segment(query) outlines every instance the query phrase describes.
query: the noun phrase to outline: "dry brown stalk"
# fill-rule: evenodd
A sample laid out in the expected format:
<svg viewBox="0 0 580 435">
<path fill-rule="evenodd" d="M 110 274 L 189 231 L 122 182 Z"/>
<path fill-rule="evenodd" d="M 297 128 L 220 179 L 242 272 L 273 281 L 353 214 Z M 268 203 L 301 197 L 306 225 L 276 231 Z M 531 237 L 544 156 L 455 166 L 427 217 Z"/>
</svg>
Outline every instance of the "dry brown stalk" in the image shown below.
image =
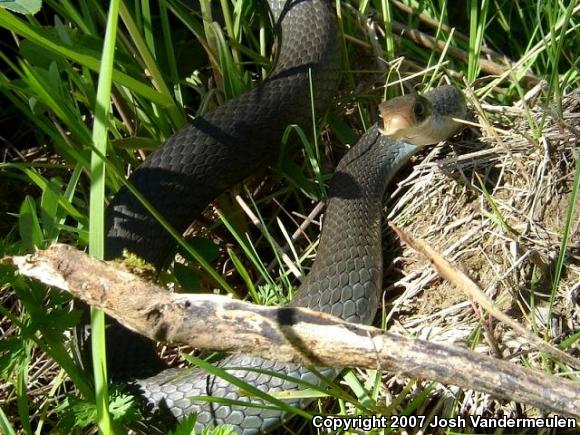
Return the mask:
<svg viewBox="0 0 580 435">
<path fill-rule="evenodd" d="M 392 25 L 394 32 L 408 39 L 421 46 L 441 52 L 446 49 L 447 55 L 466 63 L 468 62 L 469 54 L 465 51 L 459 48 L 451 46 L 447 46 L 444 40 L 438 40 L 431 36 L 417 30 L 408 28 L 406 25 L 393 21 Z M 478 63 L 482 71 L 487 74 L 500 76 L 513 68 L 508 59 L 504 59 L 505 65 L 500 64 L 484 58 L 479 58 Z M 540 80 L 532 74 L 526 74 L 522 79 L 526 84 L 532 86 L 538 83 Z"/>
<path fill-rule="evenodd" d="M 406 338 L 372 327 L 348 323 L 330 315 L 301 308 L 264 307 L 218 295 L 188 295 L 172 293 L 119 268 L 118 264 L 101 262 L 67 245 L 58 244 L 29 256 L 11 257 L 4 260 L 16 265 L 20 273 L 66 291 L 116 318 L 129 328 L 153 339 L 176 343 L 186 343 L 196 347 L 221 351 L 249 353 L 271 359 L 317 366 L 342 367 L 378 368 L 420 379 L 429 379 L 491 394 L 496 397 L 522 402 L 557 413 L 580 417 L 580 386 L 573 382 L 476 353 L 466 349 Z"/>
</svg>

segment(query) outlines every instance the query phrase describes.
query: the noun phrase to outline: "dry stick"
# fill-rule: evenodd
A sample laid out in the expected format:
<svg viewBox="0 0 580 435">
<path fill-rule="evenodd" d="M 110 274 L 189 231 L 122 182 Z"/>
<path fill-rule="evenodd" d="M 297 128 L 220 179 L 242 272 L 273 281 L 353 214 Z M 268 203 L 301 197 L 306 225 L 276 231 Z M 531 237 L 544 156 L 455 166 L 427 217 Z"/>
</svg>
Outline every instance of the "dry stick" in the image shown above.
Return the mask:
<svg viewBox="0 0 580 435">
<path fill-rule="evenodd" d="M 416 30 L 410 29 L 406 26 L 395 21 L 392 24 L 393 30 L 410 40 L 429 49 L 433 49 L 440 52 L 444 50 L 446 46 L 445 42 L 434 38 L 426 34 Z M 505 73 L 508 67 L 483 58 L 479 58 L 478 62 L 481 69 L 486 73 L 499 76 Z M 468 63 L 469 54 L 463 50 L 452 46 L 447 46 L 447 54 L 452 57 L 460 60 L 465 63 Z M 538 83 L 539 79 L 531 74 L 527 74 L 522 78 L 530 83 L 534 84 Z M 506 63 L 509 61 L 505 59 Z"/>
<path fill-rule="evenodd" d="M 480 103 L 480 108 L 486 112 L 497 113 L 517 117 L 524 117 L 526 114 L 525 110 L 514 106 L 503 106 L 491 104 L 484 103 Z"/>
<path fill-rule="evenodd" d="M 395 36 L 399 38 L 404 37 L 411 40 L 417 44 L 441 52 L 445 50 L 446 44 L 444 41 L 438 40 L 418 30 L 410 29 L 405 25 L 396 21 L 392 21 L 392 27 L 394 32 L 400 34 Z M 479 57 L 478 63 L 483 72 L 495 75 L 502 75 L 506 70 L 505 66 L 484 58 Z M 449 46 L 446 51 L 450 56 L 458 59 L 467 64 L 469 54 L 463 50 L 455 47 Z M 345 39 L 362 46 L 366 48 L 372 48 L 372 35 L 370 36 L 371 44 L 368 44 L 350 35 L 345 35 Z M 350 9 L 353 14 L 363 21 L 365 17 L 355 8 L 350 5 L 345 5 Z M 539 79 L 531 74 L 527 74 L 522 78 L 533 84 L 537 83 Z M 496 55 L 507 63 L 510 61 L 502 55 L 498 54 Z M 483 48 L 483 51 L 496 57 L 494 52 L 488 52 L 488 48 Z M 452 30 L 448 26 L 443 25 L 442 29 L 446 31 Z M 454 71 L 448 71 L 449 75 L 460 76 Z M 379 13 L 377 21 L 382 19 Z M 413 64 L 413 62 L 406 60 L 408 62 Z M 464 39 L 466 36 L 461 35 Z"/>
<path fill-rule="evenodd" d="M 540 95 L 548 90 L 548 81 L 544 80 L 539 81 L 534 87 L 527 92 L 522 99 L 515 103 L 516 108 L 524 109 L 525 106 L 532 107 L 534 106 L 537 99 Z"/>
<path fill-rule="evenodd" d="M 397 0 L 392 0 L 391 3 L 396 7 L 407 14 L 418 18 L 422 22 L 437 30 L 440 27 L 442 31 L 448 34 L 454 30 L 450 26 L 426 15 L 418 12 L 413 8 Z M 482 52 L 497 58 L 503 58 L 504 56 L 488 47 L 483 45 Z M 469 37 L 460 32 L 455 29 L 454 35 L 463 41 L 469 43 Z"/>
<path fill-rule="evenodd" d="M 129 328 L 153 339 L 176 343 L 186 343 L 196 347 L 221 351 L 246 353 L 284 362 L 292 362 L 310 366 L 377 368 L 419 379 L 432 379 L 442 383 L 484 392 L 500 398 L 526 403 L 545 410 L 580 418 L 580 384 L 535 370 L 518 367 L 512 363 L 478 354 L 467 349 L 450 347 L 422 340 L 409 339 L 371 327 L 349 323 L 330 315 L 301 308 L 281 308 L 260 306 L 218 295 L 182 295 L 169 292 L 119 268 L 116 264 L 100 262 L 67 245 L 58 244 L 29 256 L 9 257 L 4 260 L 17 266 L 21 274 L 66 291 L 113 316 Z"/>
<path fill-rule="evenodd" d="M 322 211 L 324 207 L 324 203 L 320 200 L 312 210 L 305 218 L 304 220 L 294 232 L 291 237 L 292 241 L 296 241 L 299 237 L 304 236 L 307 240 L 308 237 L 305 231 L 314 220 Z"/>
<path fill-rule="evenodd" d="M 423 241 L 412 236 L 391 222 L 388 224 L 404 242 L 423 255 L 429 260 L 433 267 L 439 274 L 476 301 L 494 317 L 506 324 L 523 336 L 540 350 L 549 354 L 561 360 L 575 369 L 580 370 L 580 360 L 573 357 L 547 343 L 530 332 L 527 329 L 495 307 L 492 300 L 465 274 L 456 268 L 440 254 L 430 247 Z"/>
</svg>

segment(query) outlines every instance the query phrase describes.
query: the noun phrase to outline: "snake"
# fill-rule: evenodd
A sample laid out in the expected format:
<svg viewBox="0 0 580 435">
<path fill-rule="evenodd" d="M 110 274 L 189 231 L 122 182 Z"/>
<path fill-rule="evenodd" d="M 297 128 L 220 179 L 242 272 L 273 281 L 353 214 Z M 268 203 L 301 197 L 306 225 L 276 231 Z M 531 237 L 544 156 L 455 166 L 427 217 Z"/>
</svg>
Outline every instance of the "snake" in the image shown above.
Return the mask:
<svg viewBox="0 0 580 435">
<path fill-rule="evenodd" d="M 337 19 L 331 0 L 269 0 L 269 6 L 280 37 L 276 64 L 269 77 L 251 90 L 198 117 L 179 130 L 149 156 L 130 176 L 130 181 L 178 232 L 183 232 L 217 196 L 279 158 L 280 141 L 288 125 L 297 124 L 308 130 L 312 122 L 312 111 L 323 113 L 336 94 L 340 76 Z M 424 95 L 413 94 L 389 100 L 378 107 L 382 121 L 370 127 L 340 161 L 330 182 L 322 231 L 315 261 L 290 304 L 332 314 L 350 322 L 371 323 L 378 309 L 382 278 L 381 215 L 384 190 L 397 170 L 425 145 L 440 142 L 457 131 L 458 125 L 451 117 L 460 118 L 465 114 L 465 103 L 461 92 L 450 86 L 440 86 Z M 197 432 L 208 426 L 231 424 L 242 435 L 270 431 L 288 417 L 283 410 L 251 405 L 257 400 L 222 378 L 197 369 L 167 368 L 157 354 L 153 342 L 111 320 L 107 330 L 108 364 L 112 379 L 132 379 L 130 384 L 148 406 L 154 422 L 171 425 L 195 412 Z M 175 243 L 172 237 L 129 190 L 122 187 L 106 209 L 106 258 L 119 258 L 126 249 L 159 268 L 163 267 Z M 303 382 L 321 386 L 321 375 L 332 378 L 339 372 L 334 369 L 322 369 L 316 373 L 308 368 L 247 355 L 230 355 L 217 362 L 216 367 L 231 368 L 228 373 L 266 393 L 298 390 Z M 288 399 L 289 406 L 305 406 L 308 399 Z M 200 396 L 226 399 L 214 401 L 195 401 Z"/>
</svg>

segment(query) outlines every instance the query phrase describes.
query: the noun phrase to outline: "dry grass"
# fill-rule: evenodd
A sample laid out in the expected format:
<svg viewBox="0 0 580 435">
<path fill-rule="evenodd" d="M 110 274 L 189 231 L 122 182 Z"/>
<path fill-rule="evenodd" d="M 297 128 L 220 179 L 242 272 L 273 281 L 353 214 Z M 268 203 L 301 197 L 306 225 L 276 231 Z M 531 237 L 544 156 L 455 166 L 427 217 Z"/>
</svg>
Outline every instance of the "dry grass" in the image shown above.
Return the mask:
<svg viewBox="0 0 580 435">
<path fill-rule="evenodd" d="M 436 146 L 398 186 L 390 197 L 388 218 L 442 253 L 476 281 L 494 301 L 496 306 L 549 341 L 560 342 L 562 338 L 580 330 L 580 247 L 578 232 L 580 207 L 576 205 L 564 271 L 556 294 L 553 312 L 549 315 L 552 274 L 561 244 L 561 237 L 570 201 L 580 129 L 580 91 L 564 97 L 565 114 L 559 119 L 539 106 L 529 112 L 535 123 L 545 122 L 538 140 L 534 140 L 524 111 L 515 107 L 509 111 L 487 105 L 485 115 L 500 132 L 478 137 L 479 131 L 470 128 L 457 140 Z M 488 316 L 466 298 L 463 293 L 438 277 L 424 258 L 403 245 L 401 255 L 395 259 L 396 269 L 403 276 L 391 285 L 389 289 L 404 288 L 403 292 L 395 297 L 386 294 L 386 313 L 390 330 L 402 334 L 464 346 L 540 370 L 562 372 L 520 337 Z M 471 391 L 460 395 L 458 389 L 439 386 L 435 390 L 445 401 L 437 406 L 449 406 L 448 399 L 458 400 L 460 412 L 480 415 L 537 416 L 539 411 L 493 401 L 490 397 Z M 409 381 L 389 373 L 384 380 L 387 386 L 399 385 L 392 391 L 399 391 Z M 578 341 L 572 352 L 578 356 Z"/>
</svg>

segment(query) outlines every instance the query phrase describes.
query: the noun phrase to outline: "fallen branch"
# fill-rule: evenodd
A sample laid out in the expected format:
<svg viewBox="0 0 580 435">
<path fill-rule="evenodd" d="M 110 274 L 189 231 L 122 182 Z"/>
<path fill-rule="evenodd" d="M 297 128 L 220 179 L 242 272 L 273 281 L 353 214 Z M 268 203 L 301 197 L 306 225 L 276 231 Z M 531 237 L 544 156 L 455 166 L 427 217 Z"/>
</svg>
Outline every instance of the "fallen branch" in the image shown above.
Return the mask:
<svg viewBox="0 0 580 435">
<path fill-rule="evenodd" d="M 15 265 L 21 274 L 66 291 L 91 305 L 98 307 L 131 329 L 159 341 L 188 344 L 195 347 L 220 351 L 252 354 L 270 359 L 313 366 L 377 368 L 419 379 L 431 379 L 443 383 L 484 392 L 500 398 L 526 403 L 542 409 L 580 418 L 580 384 L 466 350 L 420 340 L 408 339 L 376 328 L 348 323 L 330 315 L 300 308 L 264 307 L 218 295 L 187 295 L 171 293 L 111 264 L 98 261 L 71 247 L 59 244 L 30 256 L 12 257 L 5 260 Z"/>
</svg>

